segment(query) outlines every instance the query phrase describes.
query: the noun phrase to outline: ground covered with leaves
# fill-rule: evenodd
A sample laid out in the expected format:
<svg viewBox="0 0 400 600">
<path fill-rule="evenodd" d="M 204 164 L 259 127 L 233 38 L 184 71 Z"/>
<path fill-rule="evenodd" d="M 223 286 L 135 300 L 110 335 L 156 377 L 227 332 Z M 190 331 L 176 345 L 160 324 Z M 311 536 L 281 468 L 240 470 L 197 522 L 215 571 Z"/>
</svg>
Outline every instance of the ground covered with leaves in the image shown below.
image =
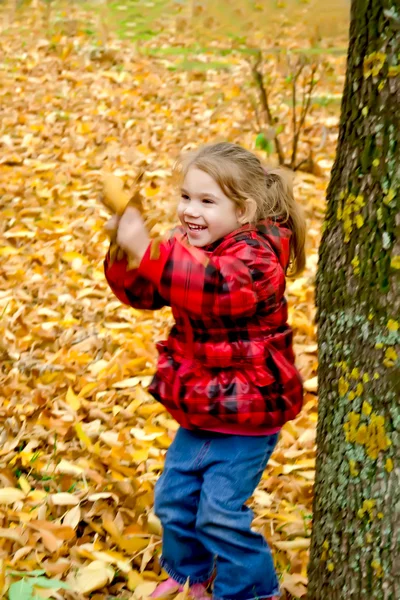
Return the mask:
<svg viewBox="0 0 400 600">
<path fill-rule="evenodd" d="M 224 58 L 227 68 L 178 69 L 174 56 L 149 56 L 130 43 L 109 36 L 106 48 L 94 44 L 81 13 L 44 27 L 42 13 L 4 20 L 0 41 L 0 377 L 0 595 L 21 600 L 35 596 L 58 598 L 145 598 L 164 576 L 158 561 L 161 547 L 160 526 L 152 510 L 154 485 L 163 468 L 164 455 L 178 426 L 147 391 L 156 363 L 155 341 L 166 336 L 172 322 L 169 308 L 153 313 L 123 307 L 106 287 L 102 265 L 108 242 L 103 227 L 108 215 L 99 202 L 103 174 L 114 172 L 131 187 L 140 168 L 146 172 L 141 186 L 147 208 L 154 213 L 160 231 L 174 224 L 177 195 L 170 176 L 172 164 L 182 149 L 225 138 L 255 150 L 254 108 L 245 89 L 250 70 L 244 54 L 232 52 Z M 317 104 L 308 115 L 305 134 L 309 144 L 320 144 L 313 158 L 313 173 L 298 172 L 295 179 L 296 196 L 308 218 L 307 267 L 301 278 L 288 283 L 288 297 L 298 363 L 306 384 L 304 411 L 283 429 L 277 449 L 250 504 L 256 513 L 254 525 L 270 542 L 283 589 L 288 598 L 305 596 L 311 518 L 317 410 L 316 385 L 316 344 L 313 291 L 325 193 L 337 135 L 338 106 Z M 338 79 L 331 94 L 340 94 L 345 60 L 332 58 Z M 171 45 L 182 38 L 182 30 L 163 34 Z M 283 123 L 289 117 L 284 104 L 274 107 Z M 203 54 L 199 60 L 206 64 L 211 58 Z M 54 580 L 68 583 L 64 590 Z"/>
</svg>

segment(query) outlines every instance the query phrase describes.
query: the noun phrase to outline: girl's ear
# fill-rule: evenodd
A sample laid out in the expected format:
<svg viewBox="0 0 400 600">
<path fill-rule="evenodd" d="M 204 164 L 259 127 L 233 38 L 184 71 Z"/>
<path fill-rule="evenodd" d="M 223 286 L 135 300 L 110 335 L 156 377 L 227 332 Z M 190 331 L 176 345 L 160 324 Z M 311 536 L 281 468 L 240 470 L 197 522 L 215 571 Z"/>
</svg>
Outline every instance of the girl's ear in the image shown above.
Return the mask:
<svg viewBox="0 0 400 600">
<path fill-rule="evenodd" d="M 250 198 L 247 198 L 244 207 L 241 207 L 238 211 L 238 219 L 239 223 L 244 224 L 253 222 L 256 215 L 257 209 L 257 205 L 254 199 Z"/>
</svg>

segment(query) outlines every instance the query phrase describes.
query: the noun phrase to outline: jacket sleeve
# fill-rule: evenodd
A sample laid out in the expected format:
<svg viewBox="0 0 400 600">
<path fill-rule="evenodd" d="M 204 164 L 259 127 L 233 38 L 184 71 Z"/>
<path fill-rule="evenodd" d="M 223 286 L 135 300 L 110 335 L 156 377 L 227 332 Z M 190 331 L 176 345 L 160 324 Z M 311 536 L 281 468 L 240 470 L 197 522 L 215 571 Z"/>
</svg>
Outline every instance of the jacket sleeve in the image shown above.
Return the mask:
<svg viewBox="0 0 400 600">
<path fill-rule="evenodd" d="M 148 279 L 139 273 L 138 269 L 128 269 L 127 261 L 126 257 L 114 261 L 111 265 L 110 258 L 110 252 L 108 251 L 104 263 L 104 270 L 106 279 L 115 296 L 123 303 L 138 309 L 154 310 L 159 309 L 167 304 L 158 291 L 157 286 Z"/>
<path fill-rule="evenodd" d="M 255 314 L 259 301 L 265 301 L 274 305 L 281 290 L 283 294 L 284 275 L 274 252 L 268 250 L 256 240 L 245 240 L 236 242 L 225 255 L 209 257 L 202 249 L 193 247 L 175 237 L 160 245 L 158 259 L 150 258 L 151 246 L 147 251 L 137 271 L 150 281 L 169 305 L 177 306 L 197 315 L 209 314 L 219 316 L 238 316 Z"/>
</svg>

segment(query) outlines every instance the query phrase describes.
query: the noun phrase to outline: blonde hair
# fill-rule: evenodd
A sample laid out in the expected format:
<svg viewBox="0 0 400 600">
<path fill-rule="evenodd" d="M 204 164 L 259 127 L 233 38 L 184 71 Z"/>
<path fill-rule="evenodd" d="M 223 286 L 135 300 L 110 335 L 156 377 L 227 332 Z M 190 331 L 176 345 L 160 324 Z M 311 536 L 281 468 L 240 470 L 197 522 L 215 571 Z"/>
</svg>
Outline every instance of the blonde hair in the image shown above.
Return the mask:
<svg viewBox="0 0 400 600">
<path fill-rule="evenodd" d="M 288 172 L 281 168 L 271 168 L 265 167 L 256 155 L 236 144 L 224 142 L 203 146 L 196 150 L 186 153 L 177 161 L 174 171 L 182 182 L 190 167 L 194 167 L 205 172 L 213 178 L 227 196 L 245 212 L 249 209 L 249 200 L 252 200 L 256 207 L 253 218 L 249 218 L 247 222 L 257 223 L 267 219 L 284 224 L 292 231 L 290 246 L 290 263 L 288 276 L 298 275 L 305 267 L 305 236 L 306 226 L 304 214 L 301 208 L 294 199 L 291 178 Z"/>
</svg>

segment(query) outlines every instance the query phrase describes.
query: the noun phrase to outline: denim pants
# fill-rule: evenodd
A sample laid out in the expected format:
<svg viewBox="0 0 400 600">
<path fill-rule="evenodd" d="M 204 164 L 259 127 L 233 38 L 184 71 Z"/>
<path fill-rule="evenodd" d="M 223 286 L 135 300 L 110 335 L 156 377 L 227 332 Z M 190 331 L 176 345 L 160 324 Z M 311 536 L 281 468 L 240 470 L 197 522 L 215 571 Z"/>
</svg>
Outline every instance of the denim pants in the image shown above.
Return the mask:
<svg viewBox="0 0 400 600">
<path fill-rule="evenodd" d="M 163 526 L 163 546 L 161 564 L 170 576 L 179 583 L 185 583 L 189 577 L 190 584 L 208 581 L 216 568 L 213 596 L 214 600 L 247 600 L 268 598 L 279 593 L 279 586 L 270 550 L 263 536 L 251 529 L 253 513 L 245 504 L 257 486 L 278 438 L 278 434 L 266 436 L 244 436 L 219 434 L 208 432 L 195 432 L 180 428 L 167 453 L 164 471 L 155 487 L 155 511 Z"/>
</svg>

